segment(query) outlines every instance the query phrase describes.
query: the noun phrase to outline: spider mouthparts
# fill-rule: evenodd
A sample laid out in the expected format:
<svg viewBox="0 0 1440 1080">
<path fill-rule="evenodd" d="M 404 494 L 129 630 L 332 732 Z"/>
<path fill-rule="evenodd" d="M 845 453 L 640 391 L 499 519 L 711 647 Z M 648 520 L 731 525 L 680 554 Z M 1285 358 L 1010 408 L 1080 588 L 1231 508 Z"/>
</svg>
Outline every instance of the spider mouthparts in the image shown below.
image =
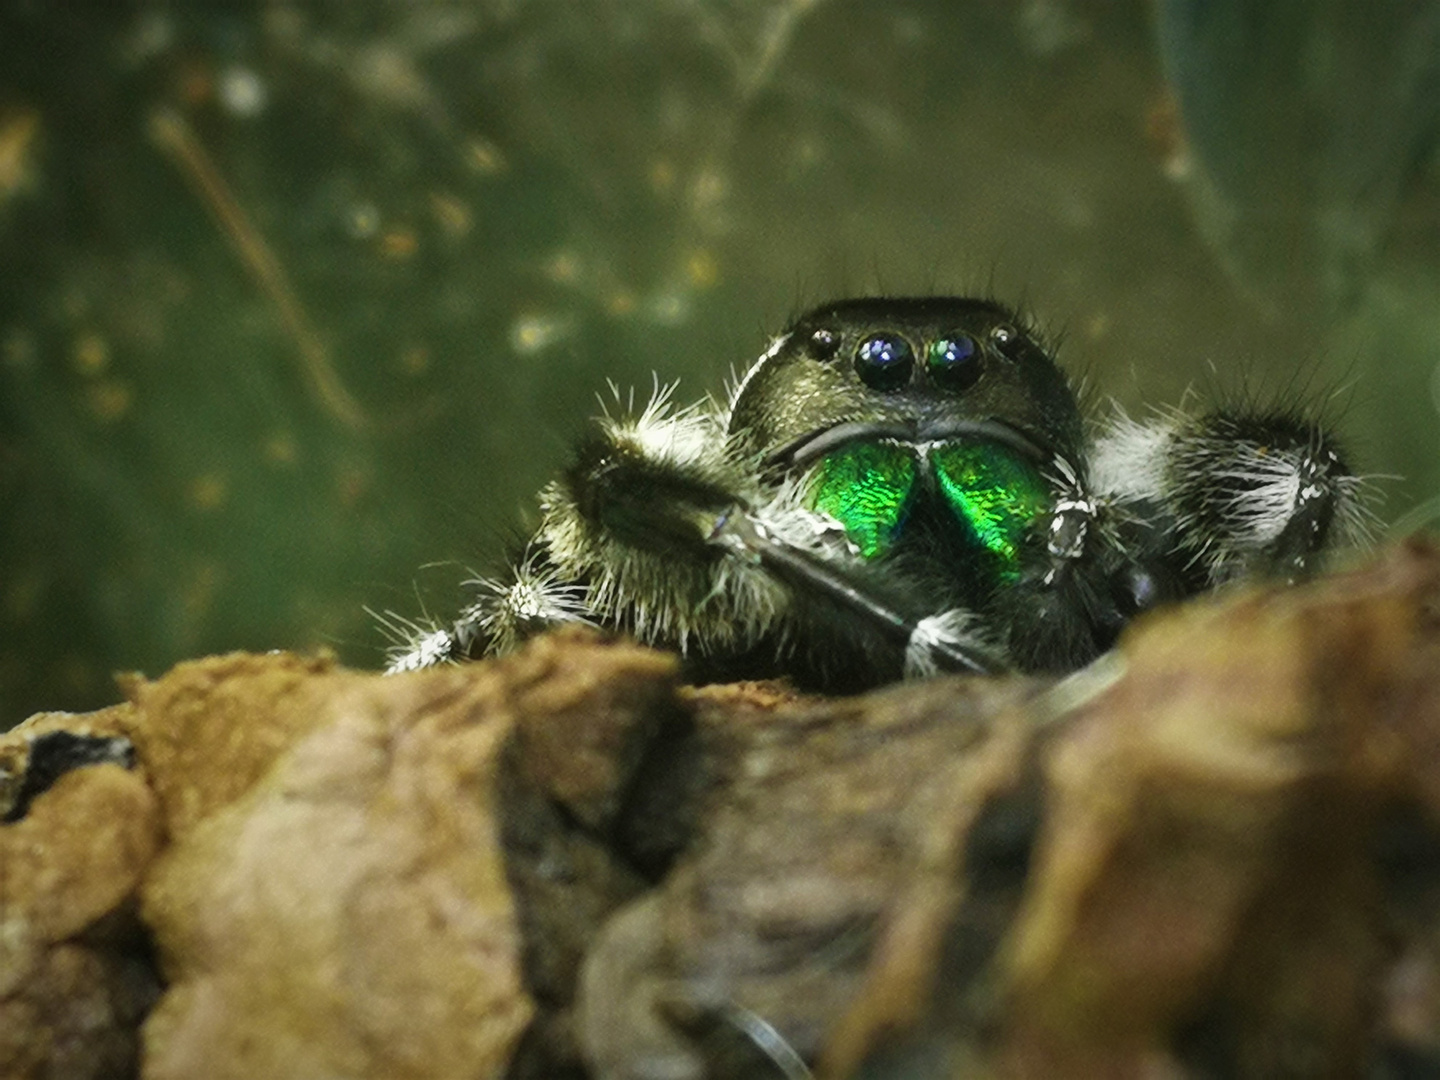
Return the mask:
<svg viewBox="0 0 1440 1080">
<path fill-rule="evenodd" d="M 1023 432 L 1011 425 L 997 420 L 966 420 L 947 419 L 936 422 L 927 420 L 887 421 L 843 421 L 809 434 L 784 446 L 764 460 L 766 468 L 803 466 L 850 442 L 866 440 L 887 439 L 917 446 L 951 440 L 999 443 L 1036 462 L 1045 462 L 1052 456 Z"/>
</svg>

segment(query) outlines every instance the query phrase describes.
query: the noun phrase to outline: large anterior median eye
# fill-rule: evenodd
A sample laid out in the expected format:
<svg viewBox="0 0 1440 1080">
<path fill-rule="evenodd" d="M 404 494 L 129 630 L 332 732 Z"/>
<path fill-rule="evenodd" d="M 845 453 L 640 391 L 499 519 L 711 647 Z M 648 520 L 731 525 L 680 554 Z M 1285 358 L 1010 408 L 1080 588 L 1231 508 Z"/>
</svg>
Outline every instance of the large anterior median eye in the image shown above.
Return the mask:
<svg viewBox="0 0 1440 1080">
<path fill-rule="evenodd" d="M 976 382 L 982 372 L 982 361 L 979 348 L 974 339 L 967 335 L 958 333 L 932 341 L 928 347 L 926 355 L 926 365 L 931 378 L 937 385 L 950 390 L 965 390 Z"/>
<path fill-rule="evenodd" d="M 914 360 L 913 350 L 907 340 L 897 335 L 880 333 L 872 335 L 861 342 L 855 352 L 854 368 L 868 387 L 879 390 L 897 389 L 909 380 Z"/>
</svg>

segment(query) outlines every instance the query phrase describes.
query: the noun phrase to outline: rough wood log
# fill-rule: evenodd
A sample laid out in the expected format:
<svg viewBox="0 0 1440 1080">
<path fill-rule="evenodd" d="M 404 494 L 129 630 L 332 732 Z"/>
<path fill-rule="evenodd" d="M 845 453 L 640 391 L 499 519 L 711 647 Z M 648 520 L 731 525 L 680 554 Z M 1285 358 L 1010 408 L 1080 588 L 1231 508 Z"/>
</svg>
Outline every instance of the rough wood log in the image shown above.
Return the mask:
<svg viewBox="0 0 1440 1080">
<path fill-rule="evenodd" d="M 803 697 L 776 683 L 686 688 L 671 656 L 582 633 L 552 635 L 503 660 L 387 678 L 283 654 L 207 658 L 125 686 L 127 703 L 85 716 L 41 714 L 0 739 L 0 1077 L 646 1078 L 759 1077 L 1406 1076 L 1440 1068 L 1440 551 L 1414 540 L 1365 567 L 1294 589 L 1260 589 L 1206 599 L 1141 621 L 1111 656 L 1065 680 L 943 678 L 850 698 Z"/>
</svg>

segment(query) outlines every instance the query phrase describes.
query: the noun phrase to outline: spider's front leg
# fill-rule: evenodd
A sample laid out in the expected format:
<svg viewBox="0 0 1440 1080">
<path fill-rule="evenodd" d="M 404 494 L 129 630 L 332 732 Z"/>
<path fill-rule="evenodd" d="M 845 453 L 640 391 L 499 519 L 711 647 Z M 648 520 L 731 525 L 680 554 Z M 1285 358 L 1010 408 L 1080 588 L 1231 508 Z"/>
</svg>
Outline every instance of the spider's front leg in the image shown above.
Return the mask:
<svg viewBox="0 0 1440 1080">
<path fill-rule="evenodd" d="M 799 481 L 763 481 L 758 463 L 728 448 L 716 417 L 703 413 L 656 420 L 651 409 L 634 425 L 603 423 L 598 435 L 583 445 L 572 468 L 541 497 L 547 515 L 540 534 L 554 564 L 569 578 L 588 582 L 589 607 L 604 623 L 629 629 L 642 639 L 709 652 L 743 651 L 788 621 L 801 621 L 819 605 L 905 653 L 907 669 L 995 671 L 993 659 L 971 644 L 967 631 L 953 616 L 928 616 L 884 589 L 875 575 L 862 574 L 841 525 L 807 506 Z M 711 431 L 689 429 L 706 422 L 716 425 Z"/>
<path fill-rule="evenodd" d="M 716 522 L 711 539 L 743 564 L 761 567 L 772 577 L 846 614 L 904 652 L 904 671 L 907 676 L 927 675 L 942 671 L 996 674 L 1006 667 L 976 636 L 977 616 L 959 609 L 921 616 L 907 609 L 906 605 L 815 552 L 810 545 L 787 540 L 765 520 L 766 516 L 737 506 Z"/>
<path fill-rule="evenodd" d="M 1097 442 L 1094 455 L 1096 485 L 1117 504 L 1143 507 L 1141 515 L 1160 524 L 1173 558 L 1196 590 L 1256 574 L 1294 582 L 1310 573 L 1327 547 L 1364 540 L 1373 517 L 1366 504 L 1369 485 L 1350 469 L 1333 435 L 1317 420 L 1294 411 L 1220 410 L 1196 417 L 1172 413 L 1144 423 L 1120 417 Z"/>
<path fill-rule="evenodd" d="M 736 500 L 735 471 L 723 457 L 716 417 L 701 406 L 670 413 L 668 388 L 658 390 L 648 407 L 635 417 L 599 417 L 596 431 L 578 445 L 572 465 L 540 493 L 542 523 L 506 576 L 467 581 L 478 595 L 448 628 L 407 626 L 392 619 L 389 626 L 409 638 L 387 666 L 390 672 L 411 670 L 442 662 L 506 653 L 530 636 L 564 623 L 579 622 L 625 629 L 646 640 L 684 645 L 695 632 L 698 610 L 716 587 L 718 552 L 706 542 L 715 521 Z"/>
<path fill-rule="evenodd" d="M 508 651 L 525 638 L 559 624 L 578 621 L 628 631 L 643 641 L 714 656 L 740 653 L 824 607 L 905 655 L 907 670 L 995 670 L 995 660 L 976 646 L 962 613 L 932 614 L 918 611 L 852 564 L 849 542 L 836 522 L 808 508 L 796 485 L 762 481 L 758 464 L 728 449 L 720 416 L 699 406 L 670 415 L 663 391 L 638 417 L 599 420 L 596 431 L 578 446 L 572 465 L 541 493 L 542 524 L 507 578 L 472 581 L 480 595 L 449 628 L 414 628 L 388 667 L 393 672 Z"/>
</svg>

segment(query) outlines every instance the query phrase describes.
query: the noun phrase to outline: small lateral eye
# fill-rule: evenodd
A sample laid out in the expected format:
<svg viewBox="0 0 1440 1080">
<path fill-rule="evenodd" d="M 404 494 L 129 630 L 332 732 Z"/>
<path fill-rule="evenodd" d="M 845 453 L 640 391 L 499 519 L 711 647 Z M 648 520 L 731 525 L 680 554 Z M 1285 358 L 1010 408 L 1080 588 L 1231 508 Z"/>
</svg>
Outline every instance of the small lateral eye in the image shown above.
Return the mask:
<svg viewBox="0 0 1440 1080">
<path fill-rule="evenodd" d="M 1020 344 L 1020 337 L 1018 331 L 1013 327 L 1007 324 L 1002 324 L 994 327 L 990 332 L 990 341 L 1003 355 L 1013 358 Z"/>
<path fill-rule="evenodd" d="M 897 389 L 909 380 L 914 360 L 913 349 L 907 340 L 899 335 L 878 333 L 863 340 L 856 349 L 854 360 L 854 368 L 867 386 L 879 390 Z"/>
<path fill-rule="evenodd" d="M 806 351 L 811 358 L 821 361 L 828 361 L 834 357 L 840 347 L 840 336 L 833 331 L 825 329 L 818 329 L 811 334 L 806 343 Z"/>
<path fill-rule="evenodd" d="M 938 385 L 950 390 L 963 390 L 974 384 L 981 374 L 982 364 L 979 347 L 973 338 L 965 334 L 957 333 L 932 341 L 928 347 L 926 357 L 927 369 L 931 377 Z"/>
</svg>

